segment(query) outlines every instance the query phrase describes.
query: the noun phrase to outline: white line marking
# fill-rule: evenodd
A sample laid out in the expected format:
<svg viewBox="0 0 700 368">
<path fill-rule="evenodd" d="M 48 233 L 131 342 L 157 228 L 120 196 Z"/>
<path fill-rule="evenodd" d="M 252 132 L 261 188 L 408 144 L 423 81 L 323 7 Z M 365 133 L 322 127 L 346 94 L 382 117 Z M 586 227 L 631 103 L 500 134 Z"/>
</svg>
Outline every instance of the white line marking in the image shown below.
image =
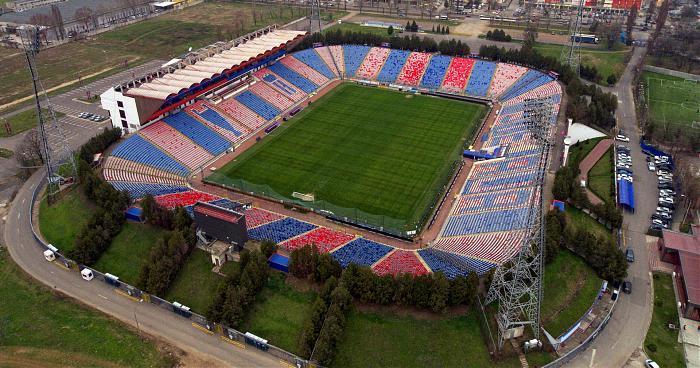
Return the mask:
<svg viewBox="0 0 700 368">
<path fill-rule="evenodd" d="M 593 363 L 595 358 L 596 353 L 596 349 L 594 349 L 596 348 L 592 349 L 592 353 L 591 358 L 589 365 L 589 367 L 593 367 Z"/>
<path fill-rule="evenodd" d="M 98 294 L 98 296 L 106 300 L 110 300 L 108 298 L 100 294 Z"/>
<path fill-rule="evenodd" d="M 21 216 L 21 212 L 18 212 L 17 219 L 20 220 Z"/>
</svg>

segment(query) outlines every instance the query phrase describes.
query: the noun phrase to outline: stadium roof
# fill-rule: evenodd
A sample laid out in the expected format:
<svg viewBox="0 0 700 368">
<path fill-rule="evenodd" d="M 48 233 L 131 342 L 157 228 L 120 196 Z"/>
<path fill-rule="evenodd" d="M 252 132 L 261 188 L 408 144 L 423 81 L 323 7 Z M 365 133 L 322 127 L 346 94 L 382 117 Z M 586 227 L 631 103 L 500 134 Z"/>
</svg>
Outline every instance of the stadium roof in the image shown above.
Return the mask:
<svg viewBox="0 0 700 368">
<path fill-rule="evenodd" d="M 222 73 L 227 70 L 276 48 L 285 45 L 306 32 L 302 31 L 284 30 L 276 29 L 229 48 L 225 48 L 209 56 L 204 57 L 178 68 L 173 67 L 171 72 L 156 77 L 126 91 L 125 95 L 145 97 L 164 100 L 170 96 Z"/>
<path fill-rule="evenodd" d="M 674 231 L 664 230 L 662 232 L 664 244 L 666 248 L 677 250 L 681 266 L 687 297 L 689 302 L 696 305 L 700 305 L 700 226 L 692 225 L 692 234 L 686 234 Z"/>
</svg>

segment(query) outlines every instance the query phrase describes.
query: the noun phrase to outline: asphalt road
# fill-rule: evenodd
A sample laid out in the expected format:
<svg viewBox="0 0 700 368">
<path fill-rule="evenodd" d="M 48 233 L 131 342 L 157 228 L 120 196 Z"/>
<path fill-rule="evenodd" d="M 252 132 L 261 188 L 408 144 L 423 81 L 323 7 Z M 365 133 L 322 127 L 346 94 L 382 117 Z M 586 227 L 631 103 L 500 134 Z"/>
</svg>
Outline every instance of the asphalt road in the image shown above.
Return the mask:
<svg viewBox="0 0 700 368">
<path fill-rule="evenodd" d="M 14 261 L 25 271 L 40 282 L 107 314 L 135 327 L 138 319 L 138 326 L 142 331 L 155 336 L 189 353 L 215 362 L 219 362 L 220 366 L 239 367 L 280 367 L 280 361 L 267 354 L 258 351 L 251 347 L 242 349 L 225 342 L 218 337 L 209 335 L 194 328 L 189 320 L 149 303 L 139 303 L 115 293 L 113 288 L 102 282 L 95 280 L 89 282 L 82 280 L 77 272 L 70 272 L 56 265 L 49 263 L 43 258 L 42 251 L 32 235 L 29 221 L 31 212 L 30 207 L 32 192 L 41 180 L 42 172 L 36 172 L 20 189 L 7 216 L 4 231 L 5 242 Z"/>
<path fill-rule="evenodd" d="M 656 208 L 657 184 L 656 175 L 647 170 L 645 156 L 642 152 L 639 144 L 640 132 L 638 128 L 632 92 L 633 84 L 633 70 L 640 62 L 645 49 L 637 47 L 617 87 L 611 90 L 618 95 L 618 107 L 617 111 L 618 127 L 623 129 L 631 141 L 625 145 L 630 147 L 633 164 L 636 213 L 624 213 L 624 247 L 633 247 L 635 255 L 635 262 L 630 264 L 627 280 L 632 282 L 633 292 L 629 295 L 623 293 L 606 328 L 588 348 L 585 352 L 579 354 L 575 360 L 570 363 L 571 367 L 606 367 L 640 366 L 642 345 L 650 323 L 653 305 L 647 243 L 645 233 L 649 225 L 649 218 Z"/>
</svg>

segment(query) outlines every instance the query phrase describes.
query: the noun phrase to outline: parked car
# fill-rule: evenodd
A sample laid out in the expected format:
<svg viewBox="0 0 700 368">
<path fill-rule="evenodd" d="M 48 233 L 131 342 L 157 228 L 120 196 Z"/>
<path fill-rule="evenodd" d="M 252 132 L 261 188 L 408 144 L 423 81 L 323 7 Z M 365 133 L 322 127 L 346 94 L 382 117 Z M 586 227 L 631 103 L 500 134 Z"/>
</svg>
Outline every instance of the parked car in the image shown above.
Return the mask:
<svg viewBox="0 0 700 368">
<path fill-rule="evenodd" d="M 670 213 L 664 212 L 657 212 L 651 215 L 653 216 L 650 217 L 654 218 L 668 221 L 672 220 L 672 216 Z"/>
<path fill-rule="evenodd" d="M 653 172 L 654 171 L 656 170 L 655 164 L 652 162 L 648 162 L 648 170 Z"/>
<path fill-rule="evenodd" d="M 625 255 L 628 262 L 634 262 L 634 252 L 632 248 L 628 247 L 626 250 Z"/>
<path fill-rule="evenodd" d="M 631 294 L 632 290 L 632 285 L 630 281 L 625 281 L 624 283 L 623 281 L 622 290 L 627 294 Z"/>
<path fill-rule="evenodd" d="M 666 202 L 663 202 L 659 201 L 657 205 L 661 207 L 665 207 L 671 210 L 675 210 L 675 208 L 674 204 Z"/>
<path fill-rule="evenodd" d="M 669 189 L 660 189 L 659 192 L 665 196 L 675 196 L 676 194 L 677 193 L 673 190 Z"/>
<path fill-rule="evenodd" d="M 660 206 L 656 208 L 656 212 L 663 212 L 671 214 L 673 213 L 673 210 L 670 209 L 666 207 Z"/>
<path fill-rule="evenodd" d="M 654 231 L 660 231 L 664 230 L 663 226 L 654 224 L 651 224 L 649 228 L 649 230 Z"/>
<path fill-rule="evenodd" d="M 669 225 L 668 224 L 656 219 L 653 219 L 651 223 L 653 225 L 657 225 L 655 226 L 660 227 L 664 229 L 668 229 L 669 227 Z"/>
<path fill-rule="evenodd" d="M 617 134 L 619 135 L 616 135 L 615 140 L 623 142 L 628 142 L 630 141 L 629 138 L 621 134 Z"/>
<path fill-rule="evenodd" d="M 646 359 L 644 362 L 644 364 L 645 368 L 660 368 L 660 366 L 654 361 L 650 359 Z"/>
</svg>

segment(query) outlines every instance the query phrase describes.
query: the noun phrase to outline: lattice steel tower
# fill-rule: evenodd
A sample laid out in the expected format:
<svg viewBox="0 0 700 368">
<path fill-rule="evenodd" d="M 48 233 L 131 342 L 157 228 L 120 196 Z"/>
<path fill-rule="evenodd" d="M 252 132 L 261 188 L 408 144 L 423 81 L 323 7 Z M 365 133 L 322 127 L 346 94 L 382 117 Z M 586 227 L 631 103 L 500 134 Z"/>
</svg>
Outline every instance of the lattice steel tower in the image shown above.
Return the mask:
<svg viewBox="0 0 700 368">
<path fill-rule="evenodd" d="M 64 134 L 59 123 L 37 70 L 36 57 L 40 50 L 40 31 L 35 27 L 29 26 L 21 31 L 21 36 L 28 68 L 31 75 L 34 93 L 35 106 L 37 113 L 41 153 L 48 178 L 47 195 L 50 203 L 60 188 L 56 181 L 60 166 L 66 165 L 73 178 L 77 180 L 77 171 L 74 157 L 72 152 L 69 148 Z M 53 147 L 49 140 L 49 134 L 54 137 Z"/>
<path fill-rule="evenodd" d="M 526 223 L 527 234 L 519 251 L 511 260 L 497 268 L 486 299 L 486 304 L 498 302 L 498 313 L 496 317 L 498 326 L 498 350 L 502 349 L 504 342 L 514 337 L 527 326 L 531 327 L 534 338 L 539 339 L 540 323 L 540 305 L 542 298 L 542 289 L 544 269 L 544 234 L 543 189 L 550 146 L 553 114 L 553 101 L 549 98 L 529 99 L 525 100 L 524 118 L 530 134 L 540 147 L 540 155 L 534 181 L 535 185 L 534 198 L 529 208 Z"/>
<path fill-rule="evenodd" d="M 315 32 L 319 32 L 323 29 L 321 28 L 320 5 L 320 0 L 309 0 L 309 5 L 310 9 L 309 14 L 309 32 L 313 33 Z"/>
<path fill-rule="evenodd" d="M 569 46 L 562 49 L 561 60 L 563 64 L 570 66 L 576 75 L 579 75 L 581 37 L 575 37 L 581 35 L 582 20 L 583 16 L 584 0 L 579 0 L 578 6 L 575 19 L 570 20 L 569 32 L 570 40 Z"/>
</svg>

